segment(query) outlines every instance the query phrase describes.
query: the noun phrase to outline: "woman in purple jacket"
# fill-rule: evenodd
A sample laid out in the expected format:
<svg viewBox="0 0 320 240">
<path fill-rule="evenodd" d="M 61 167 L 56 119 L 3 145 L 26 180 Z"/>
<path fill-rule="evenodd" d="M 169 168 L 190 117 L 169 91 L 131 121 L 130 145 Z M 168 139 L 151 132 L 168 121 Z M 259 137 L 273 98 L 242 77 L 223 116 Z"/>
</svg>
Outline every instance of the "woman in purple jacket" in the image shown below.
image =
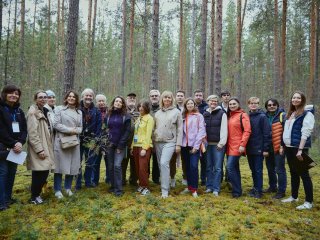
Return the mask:
<svg viewBox="0 0 320 240">
<path fill-rule="evenodd" d="M 105 119 L 105 126 L 108 130 L 109 134 L 110 145 L 107 150 L 107 159 L 108 165 L 109 175 L 111 179 L 111 186 L 108 192 L 114 193 L 118 197 L 123 196 L 122 181 L 122 171 L 121 164 L 123 159 L 126 152 L 127 143 L 130 135 L 131 129 L 131 116 L 127 113 L 125 100 L 121 96 L 117 96 L 111 102 L 109 110 Z"/>
<path fill-rule="evenodd" d="M 183 137 L 181 153 L 186 162 L 187 178 L 188 188 L 181 192 L 181 194 L 185 194 L 191 192 L 193 197 L 198 197 L 197 191 L 198 187 L 198 163 L 200 156 L 200 146 L 203 140 L 206 136 L 206 132 L 205 128 L 204 119 L 197 109 L 195 101 L 191 98 L 189 98 L 184 102 L 183 121 Z"/>
</svg>

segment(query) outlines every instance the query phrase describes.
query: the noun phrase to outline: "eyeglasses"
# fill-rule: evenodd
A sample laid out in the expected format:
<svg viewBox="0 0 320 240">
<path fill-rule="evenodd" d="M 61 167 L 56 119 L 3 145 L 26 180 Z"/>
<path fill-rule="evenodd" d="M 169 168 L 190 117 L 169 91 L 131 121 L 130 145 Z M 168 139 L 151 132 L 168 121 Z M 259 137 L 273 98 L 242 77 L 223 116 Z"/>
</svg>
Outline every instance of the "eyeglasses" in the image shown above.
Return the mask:
<svg viewBox="0 0 320 240">
<path fill-rule="evenodd" d="M 278 105 L 274 104 L 268 104 L 267 106 L 269 107 L 276 106 Z"/>
<path fill-rule="evenodd" d="M 154 98 L 160 96 L 158 95 L 150 95 L 150 97 Z"/>
<path fill-rule="evenodd" d="M 49 97 L 45 96 L 40 96 L 36 98 L 40 99 L 47 99 Z"/>
<path fill-rule="evenodd" d="M 230 96 L 230 94 L 222 94 L 222 96 Z"/>
<path fill-rule="evenodd" d="M 259 102 L 252 102 L 249 104 L 254 105 L 259 105 Z"/>
</svg>

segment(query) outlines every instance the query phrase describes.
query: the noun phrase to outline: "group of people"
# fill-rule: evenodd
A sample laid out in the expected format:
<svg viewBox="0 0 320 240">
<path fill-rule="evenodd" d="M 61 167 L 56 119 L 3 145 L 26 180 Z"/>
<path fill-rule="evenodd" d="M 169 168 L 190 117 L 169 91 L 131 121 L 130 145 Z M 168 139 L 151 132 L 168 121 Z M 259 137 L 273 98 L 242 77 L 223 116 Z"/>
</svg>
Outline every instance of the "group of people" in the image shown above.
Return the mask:
<svg viewBox="0 0 320 240">
<path fill-rule="evenodd" d="M 40 205 L 44 201 L 41 196 L 42 188 L 46 185 L 49 172 L 54 171 L 54 196 L 59 199 L 73 195 L 72 182 L 75 177 L 75 190 L 81 189 L 83 182 L 86 188 L 94 188 L 99 184 L 101 159 L 105 160 L 106 167 L 105 182 L 110 185 L 109 192 L 118 197 L 123 196 L 123 187 L 126 183 L 126 172 L 130 164 L 129 183 L 137 186 L 137 192 L 143 196 L 151 193 L 149 185 L 149 176 L 152 175 L 152 181 L 161 186 L 161 198 L 168 198 L 171 188 L 176 186 L 176 167 L 182 165 L 183 174 L 181 183 L 188 186 L 180 193 L 198 197 L 198 183 L 206 187 L 205 193 L 219 196 L 224 174 L 232 189 L 232 197 L 237 198 L 242 195 L 241 175 L 239 164 L 240 157 L 246 155 L 252 175 L 253 185 L 248 195 L 255 198 L 261 198 L 264 193 L 276 193 L 272 198 L 281 199 L 284 203 L 298 201 L 300 178 L 302 179 L 306 197 L 305 202 L 297 209 L 310 209 L 313 205 L 313 186 L 308 170 L 300 171 L 294 161 L 303 161 L 303 153 L 307 153 L 311 145 L 311 135 L 315 121 L 311 110 L 306 108 L 306 96 L 298 90 L 292 94 L 289 109 L 286 113 L 281 109 L 277 100 L 270 97 L 265 103 L 266 112 L 261 109 L 259 97 L 250 97 L 248 101 L 248 114 L 241 108 L 240 101 L 226 90 L 219 95 L 209 95 L 205 102 L 202 90 L 196 90 L 193 97 L 186 98 L 184 91 L 180 90 L 175 95 L 170 91 L 159 92 L 156 88 L 149 92 L 149 99 L 143 99 L 137 104 L 136 93 L 128 93 L 126 100 L 121 96 L 115 96 L 107 107 L 107 97 L 102 94 L 95 95 L 93 90 L 88 88 L 82 91 L 81 96 L 71 89 L 63 98 L 63 105 L 57 106 L 54 92 L 50 90 L 45 91 L 39 90 L 34 95 L 34 103 L 28 110 L 26 117 L 20 106 L 21 91 L 16 85 L 6 85 L 1 92 L 0 109 L 0 210 L 4 210 L 15 202 L 12 194 L 17 164 L 7 160 L 8 152 L 21 153 L 23 145 L 28 142 L 26 166 L 32 171 L 31 190 L 31 203 Z M 286 154 L 291 176 L 291 196 L 285 199 L 287 180 L 285 165 Z M 263 191 L 263 162 L 265 158 L 270 186 Z M 225 154 L 226 158 L 225 174 L 223 170 Z M 64 191 L 62 191 L 62 182 L 64 174 Z M 202 165 L 199 173 L 199 161 Z"/>
</svg>

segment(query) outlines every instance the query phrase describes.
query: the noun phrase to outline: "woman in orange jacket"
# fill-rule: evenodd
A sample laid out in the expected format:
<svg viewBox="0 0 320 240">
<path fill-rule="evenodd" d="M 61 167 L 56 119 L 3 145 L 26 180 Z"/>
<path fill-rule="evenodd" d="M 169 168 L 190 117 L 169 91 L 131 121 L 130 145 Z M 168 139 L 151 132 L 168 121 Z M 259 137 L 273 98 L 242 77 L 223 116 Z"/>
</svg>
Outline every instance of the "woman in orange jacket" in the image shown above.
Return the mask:
<svg viewBox="0 0 320 240">
<path fill-rule="evenodd" d="M 239 160 L 241 155 L 245 155 L 245 149 L 249 138 L 251 133 L 251 127 L 249 117 L 245 112 L 241 109 L 239 100 L 236 98 L 230 98 L 228 105 L 228 130 L 227 151 L 226 153 L 228 157 L 227 160 L 227 167 L 228 177 L 230 182 L 232 186 L 232 196 L 235 198 L 242 196 L 241 177 L 239 165 Z"/>
</svg>

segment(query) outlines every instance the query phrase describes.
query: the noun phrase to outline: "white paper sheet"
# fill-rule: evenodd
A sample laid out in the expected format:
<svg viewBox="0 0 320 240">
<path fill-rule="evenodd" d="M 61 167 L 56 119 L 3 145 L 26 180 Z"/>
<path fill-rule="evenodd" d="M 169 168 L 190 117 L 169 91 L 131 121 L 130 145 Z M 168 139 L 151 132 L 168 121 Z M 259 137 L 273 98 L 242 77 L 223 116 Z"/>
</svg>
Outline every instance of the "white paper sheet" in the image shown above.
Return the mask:
<svg viewBox="0 0 320 240">
<path fill-rule="evenodd" d="M 11 149 L 8 155 L 7 160 L 18 164 L 22 165 L 26 159 L 27 153 L 23 151 L 22 152 L 18 154 L 16 153 Z"/>
</svg>

